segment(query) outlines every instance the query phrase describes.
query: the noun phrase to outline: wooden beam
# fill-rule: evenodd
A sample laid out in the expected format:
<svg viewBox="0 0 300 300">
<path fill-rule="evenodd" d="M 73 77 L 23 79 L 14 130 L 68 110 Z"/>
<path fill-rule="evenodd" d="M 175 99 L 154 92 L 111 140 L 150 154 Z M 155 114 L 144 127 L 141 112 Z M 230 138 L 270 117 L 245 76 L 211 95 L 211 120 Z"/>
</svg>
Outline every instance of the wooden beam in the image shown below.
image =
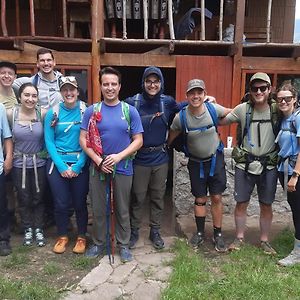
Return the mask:
<svg viewBox="0 0 300 300">
<path fill-rule="evenodd" d="M 298 47 L 296 48 L 294 48 L 292 52 L 292 56 L 293 58 L 297 58 L 300 57 L 300 48 Z"/>
<path fill-rule="evenodd" d="M 65 38 L 69 37 L 68 36 L 67 21 L 67 7 L 66 0 L 62 0 L 62 8 L 63 24 L 63 33 Z"/>
<path fill-rule="evenodd" d="M 268 4 L 267 19 L 267 27 L 266 25 L 267 33 L 267 43 L 271 42 L 270 41 L 270 37 L 271 33 L 270 35 L 271 18 L 272 4 L 272 0 L 268 0 Z"/>
<path fill-rule="evenodd" d="M 22 39 L 15 39 L 14 42 L 14 48 L 21 51 L 24 51 L 24 40 Z"/>
<path fill-rule="evenodd" d="M 236 1 L 236 13 L 235 30 L 234 41 L 237 48 L 237 52 L 234 56 L 233 61 L 233 65 L 232 96 L 232 100 L 231 107 L 235 107 L 240 101 L 241 96 L 240 93 L 241 87 L 242 55 L 243 45 L 242 43 L 243 39 L 245 11 L 245 0 Z M 235 137 L 235 129 L 232 125 L 230 128 L 230 135 Z"/>
<path fill-rule="evenodd" d="M 21 33 L 20 26 L 20 13 L 19 0 L 15 0 L 16 14 L 16 34 L 18 37 Z"/>
<path fill-rule="evenodd" d="M 29 0 L 30 12 L 30 28 L 31 36 L 35 36 L 35 22 L 34 7 L 34 2 L 33 0 Z"/>
<path fill-rule="evenodd" d="M 166 55 L 144 54 L 138 54 L 140 55 L 129 53 L 128 54 L 122 53 L 106 53 L 100 55 L 101 66 L 129 66 L 146 67 L 150 65 L 154 65 L 160 67 L 175 68 L 176 64 L 176 56 Z"/>
<path fill-rule="evenodd" d="M 1 24 L 3 36 L 7 37 L 8 35 L 8 33 L 6 23 L 6 0 L 1 0 Z"/>
</svg>

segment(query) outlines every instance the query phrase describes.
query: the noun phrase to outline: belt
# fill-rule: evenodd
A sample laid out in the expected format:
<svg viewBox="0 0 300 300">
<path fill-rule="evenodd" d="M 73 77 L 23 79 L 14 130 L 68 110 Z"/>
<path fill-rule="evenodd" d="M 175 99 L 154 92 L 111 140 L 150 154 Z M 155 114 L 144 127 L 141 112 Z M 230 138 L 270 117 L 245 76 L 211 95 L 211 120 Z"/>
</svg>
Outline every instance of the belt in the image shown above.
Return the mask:
<svg viewBox="0 0 300 300">
<path fill-rule="evenodd" d="M 138 151 L 143 153 L 147 153 L 163 150 L 165 151 L 166 146 L 165 142 L 164 144 L 162 144 L 158 146 L 143 147 L 138 150 Z"/>
</svg>

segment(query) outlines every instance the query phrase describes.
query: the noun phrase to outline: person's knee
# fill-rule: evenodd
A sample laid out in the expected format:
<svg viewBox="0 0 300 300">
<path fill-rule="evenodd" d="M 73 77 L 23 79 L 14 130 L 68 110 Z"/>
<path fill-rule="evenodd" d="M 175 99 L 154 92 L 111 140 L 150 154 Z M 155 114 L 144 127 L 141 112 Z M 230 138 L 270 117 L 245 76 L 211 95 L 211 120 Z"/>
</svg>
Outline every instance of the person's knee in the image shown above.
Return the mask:
<svg viewBox="0 0 300 300">
<path fill-rule="evenodd" d="M 248 200 L 247 202 L 237 202 L 236 205 L 235 209 L 236 213 L 246 213 L 247 208 L 249 204 Z"/>
<path fill-rule="evenodd" d="M 206 206 L 207 199 L 205 198 L 196 198 L 194 202 L 194 205 L 199 207 L 204 206 Z"/>
<path fill-rule="evenodd" d="M 222 204 L 222 196 L 220 195 L 212 195 L 211 198 L 212 204 L 216 205 L 221 204 Z"/>
</svg>

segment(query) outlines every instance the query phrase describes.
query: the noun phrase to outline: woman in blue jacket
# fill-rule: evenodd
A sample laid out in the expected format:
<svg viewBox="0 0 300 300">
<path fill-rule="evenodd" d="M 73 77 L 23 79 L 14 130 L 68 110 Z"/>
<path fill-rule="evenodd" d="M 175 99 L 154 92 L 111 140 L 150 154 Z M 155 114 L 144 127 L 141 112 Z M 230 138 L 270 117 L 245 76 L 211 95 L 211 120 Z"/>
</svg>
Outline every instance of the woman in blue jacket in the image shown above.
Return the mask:
<svg viewBox="0 0 300 300">
<path fill-rule="evenodd" d="M 89 179 L 87 161 L 87 156 L 82 150 L 79 144 L 80 125 L 83 113 L 85 109 L 85 105 L 82 101 L 78 100 L 78 85 L 75 77 L 71 76 L 61 77 L 59 84 L 61 93 L 64 101 L 56 105 L 47 112 L 45 119 L 45 139 L 46 145 L 50 158 L 47 163 L 47 175 L 54 199 L 54 210 L 55 218 L 58 234 L 58 238 L 52 252 L 61 253 L 65 252 L 68 241 L 67 230 L 69 219 L 69 212 L 71 206 L 75 210 L 78 233 L 77 240 L 72 252 L 80 254 L 85 253 L 86 243 L 86 236 L 88 215 L 86 201 L 88 190 L 88 181 Z"/>
</svg>

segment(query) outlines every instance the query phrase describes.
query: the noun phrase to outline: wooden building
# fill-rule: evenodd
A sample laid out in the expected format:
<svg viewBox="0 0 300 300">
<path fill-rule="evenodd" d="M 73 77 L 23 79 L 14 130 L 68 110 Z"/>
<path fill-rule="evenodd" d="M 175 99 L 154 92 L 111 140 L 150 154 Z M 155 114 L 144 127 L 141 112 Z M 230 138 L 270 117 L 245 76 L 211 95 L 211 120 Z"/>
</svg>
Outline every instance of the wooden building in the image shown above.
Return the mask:
<svg viewBox="0 0 300 300">
<path fill-rule="evenodd" d="M 58 70 L 67 75 L 76 75 L 89 103 L 96 102 L 100 97 L 98 74 L 100 68 L 108 65 L 118 67 L 123 74 L 122 97 L 128 96 L 138 91 L 141 85 L 141 77 L 144 67 L 154 65 L 162 68 L 166 81 L 166 93 L 173 95 L 179 101 L 185 97 L 185 88 L 188 80 L 197 77 L 205 80 L 209 94 L 215 95 L 219 103 L 225 106 L 232 107 L 238 103 L 247 88 L 246 83 L 250 75 L 258 71 L 264 71 L 270 75 L 275 86 L 286 80 L 290 80 L 299 85 L 300 77 L 299 45 L 293 43 L 294 20 L 296 0 L 148 0 L 149 6 L 146 1 L 134 0 L 1 0 L 0 60 L 9 60 L 17 64 L 19 76 L 28 75 L 36 72 L 36 50 L 41 47 L 47 47 L 54 51 Z M 222 137 L 225 141 L 227 135 L 234 135 L 234 127 L 221 129 Z M 224 30 L 234 24 L 234 35 L 229 33 L 224 35 Z"/>
</svg>

